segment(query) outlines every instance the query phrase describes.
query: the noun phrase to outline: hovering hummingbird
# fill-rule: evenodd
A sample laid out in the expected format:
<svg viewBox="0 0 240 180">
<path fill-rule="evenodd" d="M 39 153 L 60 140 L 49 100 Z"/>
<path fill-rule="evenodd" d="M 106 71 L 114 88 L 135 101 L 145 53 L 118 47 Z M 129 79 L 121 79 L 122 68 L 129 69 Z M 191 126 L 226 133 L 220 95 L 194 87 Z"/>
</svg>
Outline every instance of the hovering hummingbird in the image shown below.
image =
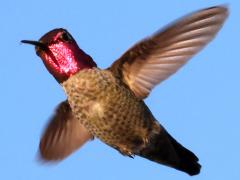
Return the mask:
<svg viewBox="0 0 240 180">
<path fill-rule="evenodd" d="M 190 175 L 195 175 L 199 173 L 201 167 L 195 154 L 190 151 L 177 142 L 155 118 L 143 100 L 148 96 L 154 86 L 158 84 L 173 74 L 210 41 L 211 41 L 223 24 L 228 15 L 228 9 L 222 5 L 198 11 L 182 18 L 172 24 L 139 42 L 132 47 L 118 59 L 108 68 L 103 70 L 98 67 L 91 57 L 81 50 L 74 39 L 67 30 L 61 28 L 52 30 L 41 37 L 39 41 L 34 41 L 24 40 L 21 42 L 35 45 L 37 55 L 42 59 L 45 65 L 48 70 L 63 88 L 67 96 L 67 100 L 60 103 L 43 134 L 39 145 L 41 158 L 47 161 L 60 161 L 82 146 L 87 141 L 96 137 L 110 146 L 116 149 L 122 154 L 131 157 L 137 155 L 158 163 L 166 165 L 187 173 Z"/>
</svg>

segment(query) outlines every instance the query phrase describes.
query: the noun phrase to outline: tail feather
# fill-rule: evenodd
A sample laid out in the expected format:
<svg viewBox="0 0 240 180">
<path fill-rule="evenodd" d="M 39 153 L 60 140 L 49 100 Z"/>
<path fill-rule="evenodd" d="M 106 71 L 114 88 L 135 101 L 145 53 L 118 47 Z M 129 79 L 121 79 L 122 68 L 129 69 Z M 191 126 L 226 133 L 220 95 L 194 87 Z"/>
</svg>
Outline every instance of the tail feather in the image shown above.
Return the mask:
<svg viewBox="0 0 240 180">
<path fill-rule="evenodd" d="M 199 159 L 198 158 L 194 153 L 184 147 L 180 144 L 173 138 L 168 134 L 170 140 L 180 160 L 180 164 L 179 165 L 176 169 L 178 169 L 187 173 L 190 175 L 196 175 L 200 173 L 201 166 L 198 162 Z"/>
<path fill-rule="evenodd" d="M 192 176 L 192 175 L 196 175 L 200 173 L 201 166 L 198 162 L 198 159 L 196 155 L 184 147 L 180 144 L 164 130 L 161 130 L 161 132 L 157 134 L 152 135 L 149 141 L 149 142 L 148 146 L 144 148 L 140 151 L 138 155 L 139 155 L 150 160 L 172 167 L 176 169 L 187 173 Z"/>
</svg>

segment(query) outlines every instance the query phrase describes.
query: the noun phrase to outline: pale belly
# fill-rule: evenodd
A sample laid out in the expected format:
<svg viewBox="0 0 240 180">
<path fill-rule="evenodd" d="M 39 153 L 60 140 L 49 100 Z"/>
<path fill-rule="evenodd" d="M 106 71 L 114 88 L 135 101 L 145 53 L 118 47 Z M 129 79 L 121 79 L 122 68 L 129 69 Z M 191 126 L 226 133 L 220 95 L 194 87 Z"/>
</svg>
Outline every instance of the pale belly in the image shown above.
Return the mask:
<svg viewBox="0 0 240 180">
<path fill-rule="evenodd" d="M 151 115 L 143 102 L 135 97 L 132 92 L 116 80 L 109 71 L 96 69 L 89 70 L 82 70 L 62 84 L 68 97 L 68 100 L 76 118 L 95 136 L 106 143 L 122 151 L 134 148 L 135 144 L 143 144 L 151 128 L 153 121 L 149 119 Z"/>
</svg>

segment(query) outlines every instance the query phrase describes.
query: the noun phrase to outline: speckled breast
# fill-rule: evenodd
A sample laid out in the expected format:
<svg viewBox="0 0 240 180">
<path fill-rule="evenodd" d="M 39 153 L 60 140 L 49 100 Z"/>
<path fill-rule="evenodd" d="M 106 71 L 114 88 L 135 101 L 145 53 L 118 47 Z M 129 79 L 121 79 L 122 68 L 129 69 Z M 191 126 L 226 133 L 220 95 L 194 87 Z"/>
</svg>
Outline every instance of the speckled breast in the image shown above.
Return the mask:
<svg viewBox="0 0 240 180">
<path fill-rule="evenodd" d="M 145 105 L 142 101 L 137 99 L 128 88 L 123 85 L 114 77 L 109 70 L 91 69 L 81 70 L 62 84 L 68 97 L 69 102 L 74 114 L 85 127 L 94 135 L 102 140 L 106 143 L 113 146 L 115 145 L 122 144 L 136 140 L 136 136 L 144 137 L 147 132 L 145 131 L 148 124 L 145 112 Z"/>
</svg>

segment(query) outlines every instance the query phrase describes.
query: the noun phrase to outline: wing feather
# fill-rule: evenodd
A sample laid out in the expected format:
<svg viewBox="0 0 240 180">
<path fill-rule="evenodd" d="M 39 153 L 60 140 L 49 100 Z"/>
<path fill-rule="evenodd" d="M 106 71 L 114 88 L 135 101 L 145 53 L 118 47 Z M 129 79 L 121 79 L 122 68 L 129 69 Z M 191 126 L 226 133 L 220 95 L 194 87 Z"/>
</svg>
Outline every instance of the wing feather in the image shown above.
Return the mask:
<svg viewBox="0 0 240 180">
<path fill-rule="evenodd" d="M 56 112 L 52 118 L 50 119 L 49 123 L 46 128 L 41 139 L 40 146 L 40 155 L 42 160 L 47 161 L 58 161 L 63 159 L 82 146 L 88 140 L 93 138 L 93 136 L 89 133 L 85 127 L 81 125 L 79 121 L 73 116 L 70 106 L 67 101 L 64 101 L 58 106 Z"/>
<path fill-rule="evenodd" d="M 223 24 L 228 15 L 228 9 L 222 5 L 210 8 L 201 10 L 184 17 L 169 26 L 163 30 L 159 31 L 152 36 L 145 39 L 133 46 L 116 61 L 112 65 L 110 69 L 115 75 L 121 77 L 123 80 L 135 94 L 138 97 L 142 99 L 146 97 L 154 86 L 161 82 L 173 74 L 187 62 L 191 57 L 202 49 L 206 44 L 212 40 Z"/>
</svg>

